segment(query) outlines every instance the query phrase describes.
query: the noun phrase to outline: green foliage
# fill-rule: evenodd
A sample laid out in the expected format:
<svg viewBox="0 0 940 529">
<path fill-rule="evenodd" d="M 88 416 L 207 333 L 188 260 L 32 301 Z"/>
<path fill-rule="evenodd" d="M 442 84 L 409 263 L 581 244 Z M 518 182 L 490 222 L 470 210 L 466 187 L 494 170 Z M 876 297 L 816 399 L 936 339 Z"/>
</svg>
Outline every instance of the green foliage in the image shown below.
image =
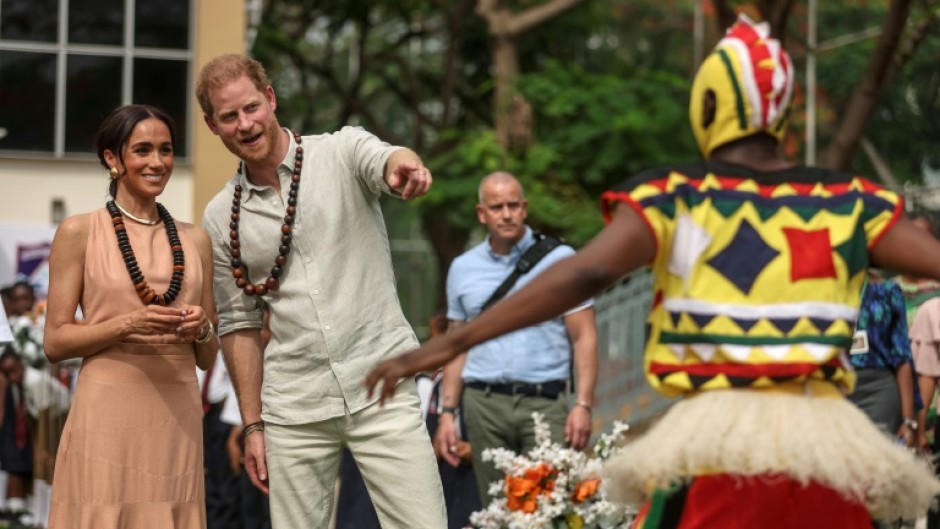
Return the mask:
<svg viewBox="0 0 940 529">
<path fill-rule="evenodd" d="M 908 63 L 890 79 L 866 128 L 866 136 L 878 150 L 897 178 L 903 182 L 922 183 L 925 167 L 940 167 L 940 152 L 935 148 L 940 140 L 940 78 L 935 65 L 940 61 L 940 38 L 935 21 Z M 831 137 L 856 84 L 847 80 L 860 78 L 877 43 L 876 36 L 820 53 L 817 62 L 817 74 L 821 95 L 819 118 L 819 135 L 823 146 Z M 820 4 L 820 41 L 853 34 L 870 27 L 880 27 L 887 15 L 887 4 L 880 2 L 840 1 Z M 849 169 L 856 172 L 874 176 L 874 171 L 863 151 L 858 148 Z M 914 8 L 907 29 L 908 36 L 916 24 L 927 15 L 923 10 Z"/>
<path fill-rule="evenodd" d="M 501 147 L 490 130 L 451 132 L 454 146 L 430 163 L 439 184 L 427 198 L 428 203 L 436 205 L 449 204 L 448 211 L 459 212 L 452 220 L 470 227 L 477 222 L 470 213 L 477 200 L 476 185 L 482 176 L 498 170 L 509 171 L 519 178 L 525 189 L 531 223 L 548 231 L 562 234 L 575 245 L 583 244 L 602 228 L 597 201 L 600 193 L 645 168 L 683 159 L 693 159 L 698 156 L 687 123 L 688 84 L 679 77 L 663 72 L 638 71 L 628 76 L 588 73 L 575 64 L 549 60 L 540 72 L 522 76 L 517 86 L 533 107 L 536 143 L 524 151 L 510 152 Z"/>
</svg>

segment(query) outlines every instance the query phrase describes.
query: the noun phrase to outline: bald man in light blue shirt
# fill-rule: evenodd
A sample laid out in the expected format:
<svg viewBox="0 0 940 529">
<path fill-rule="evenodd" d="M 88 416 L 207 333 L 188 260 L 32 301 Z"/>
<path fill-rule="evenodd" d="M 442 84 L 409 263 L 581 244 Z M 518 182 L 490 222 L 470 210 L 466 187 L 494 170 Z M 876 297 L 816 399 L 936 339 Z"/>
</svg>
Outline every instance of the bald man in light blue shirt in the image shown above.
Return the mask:
<svg viewBox="0 0 940 529">
<path fill-rule="evenodd" d="M 562 316 L 481 344 L 460 355 L 445 367 L 438 429 L 435 435 L 435 451 L 455 467 L 461 461 L 455 453 L 457 434 L 453 413 L 462 396 L 467 432 L 472 448 L 472 462 L 482 503 L 487 504 L 489 484 L 504 477 L 491 463 L 481 461 L 485 448 L 504 447 L 523 454 L 536 445 L 532 412 L 542 412 L 551 428 L 553 440 L 580 449 L 587 445 L 591 432 L 591 417 L 598 364 L 593 302 L 588 301 Z M 479 315 L 490 296 L 512 272 L 520 258 L 538 239 L 526 224 L 527 206 L 520 183 L 509 173 L 497 172 L 482 179 L 476 211 L 479 221 L 487 227 L 488 238 L 453 261 L 447 277 L 448 320 L 451 329 Z M 554 263 L 574 254 L 572 247 L 561 245 L 550 252 L 516 282 L 510 293 L 520 288 Z M 568 383 L 573 361 L 576 377 L 575 398 L 569 410 Z"/>
</svg>

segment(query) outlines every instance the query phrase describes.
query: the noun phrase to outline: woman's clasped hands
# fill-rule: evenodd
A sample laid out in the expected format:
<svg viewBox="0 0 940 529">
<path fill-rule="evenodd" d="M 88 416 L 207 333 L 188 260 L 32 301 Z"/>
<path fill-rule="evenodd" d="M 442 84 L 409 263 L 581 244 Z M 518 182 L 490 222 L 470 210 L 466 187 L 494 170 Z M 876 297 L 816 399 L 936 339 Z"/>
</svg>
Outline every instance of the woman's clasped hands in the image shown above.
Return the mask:
<svg viewBox="0 0 940 529">
<path fill-rule="evenodd" d="M 210 325 L 206 314 L 202 307 L 197 305 L 187 305 L 176 307 L 169 307 L 157 305 L 149 305 L 132 313 L 127 323 L 125 335 L 135 334 L 142 335 L 159 335 L 174 334 L 178 343 L 191 343 L 204 336 L 208 332 Z"/>
</svg>

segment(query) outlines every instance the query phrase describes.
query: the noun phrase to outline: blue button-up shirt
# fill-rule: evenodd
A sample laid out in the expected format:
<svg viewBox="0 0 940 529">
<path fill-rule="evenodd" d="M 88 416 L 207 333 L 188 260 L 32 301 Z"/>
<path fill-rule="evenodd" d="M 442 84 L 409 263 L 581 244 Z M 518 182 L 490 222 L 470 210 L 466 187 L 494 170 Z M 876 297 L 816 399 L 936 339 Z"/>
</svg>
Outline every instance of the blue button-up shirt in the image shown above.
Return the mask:
<svg viewBox="0 0 940 529">
<path fill-rule="evenodd" d="M 538 383 L 553 380 L 567 380 L 569 376 L 572 348 L 562 316 L 503 336 L 484 343 L 470 349 L 463 373 L 463 380 L 493 383 L 516 382 Z M 514 268 L 518 260 L 535 241 L 532 230 L 526 226 L 526 233 L 507 255 L 494 254 L 488 238 L 453 261 L 447 277 L 448 320 L 468 321 L 480 314 L 483 305 Z M 574 250 L 565 244 L 552 251 L 527 273 L 521 276 L 507 296 L 523 287 L 540 273 L 559 261 L 574 254 Z M 594 300 L 589 301 L 571 310 L 568 314 L 590 307 Z"/>
</svg>

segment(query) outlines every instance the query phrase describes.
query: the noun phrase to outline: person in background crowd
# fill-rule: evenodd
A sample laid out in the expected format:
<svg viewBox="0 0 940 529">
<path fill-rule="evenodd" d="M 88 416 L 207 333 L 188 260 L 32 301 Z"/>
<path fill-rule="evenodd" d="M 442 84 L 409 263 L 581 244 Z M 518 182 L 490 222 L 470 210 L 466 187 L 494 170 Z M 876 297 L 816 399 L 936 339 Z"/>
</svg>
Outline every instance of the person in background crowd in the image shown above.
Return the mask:
<svg viewBox="0 0 940 529">
<path fill-rule="evenodd" d="M 173 173 L 175 136 L 172 120 L 164 111 L 151 106 L 134 104 L 116 108 L 104 119 L 94 139 L 99 160 L 111 176 L 110 199 L 104 208 L 65 219 L 58 227 L 52 246 L 49 267 L 50 277 L 44 346 L 49 361 L 82 358 L 73 406 L 62 433 L 53 482 L 49 529 L 138 529 L 142 528 L 205 529 L 202 420 L 196 368 L 208 369 L 219 349 L 212 322 L 216 318 L 213 300 L 211 245 L 204 231 L 190 224 L 178 223 L 158 201 Z M 85 320 L 74 319 L 79 305 Z"/>
<path fill-rule="evenodd" d="M 4 287 L 0 289 L 0 304 L 2 304 L 4 309 L 5 315 L 8 320 L 14 315 L 14 304 L 11 287 Z"/>
<path fill-rule="evenodd" d="M 5 345 L 0 356 L 0 468 L 8 474 L 7 486 L 4 497 L 6 509 L 15 516 L 27 511 L 26 498 L 31 493 L 34 457 L 34 443 L 35 421 L 28 412 L 23 381 L 23 364 L 11 345 Z"/>
<path fill-rule="evenodd" d="M 452 414 L 455 427 L 456 451 L 441 452 L 441 444 L 435 444 L 435 453 L 438 458 L 438 465 L 443 487 L 448 517 L 448 529 L 462 529 L 468 526 L 470 515 L 483 507 L 472 465 L 472 447 L 467 434 L 467 428 L 464 418 L 463 405 L 459 404 Z M 434 439 L 441 415 L 443 370 L 439 369 L 429 377 L 423 377 L 431 384 L 426 413 L 426 420 L 429 433 Z M 433 315 L 429 322 L 430 338 L 442 335 L 446 332 L 448 325 L 446 313 Z M 445 454 L 449 456 L 456 456 L 460 461 L 455 465 L 444 458 Z"/>
<path fill-rule="evenodd" d="M 239 483 L 238 474 L 233 472 L 227 452 L 227 442 L 232 426 L 220 418 L 232 385 L 220 350 L 216 359 L 207 371 L 197 371 L 203 412 L 203 436 L 204 458 L 206 472 L 205 485 L 207 529 L 241 529 L 240 516 Z"/>
<path fill-rule="evenodd" d="M 626 446 L 604 466 L 606 491 L 616 501 L 643 505 L 636 525 L 641 529 L 670 528 L 855 529 L 872 526 L 872 520 L 917 517 L 926 511 L 940 484 L 913 453 L 883 434 L 843 393 L 854 389 L 854 374 L 846 359 L 869 259 L 884 269 L 940 279 L 940 243 L 904 219 L 902 197 L 863 178 L 822 168 L 795 166 L 781 151 L 793 86 L 793 64 L 765 23 L 755 24 L 742 15 L 701 65 L 692 83 L 689 118 L 705 160 L 646 170 L 604 194 L 601 202 L 608 226 L 576 255 L 562 261 L 466 325 L 407 354 L 381 363 L 363 381 L 369 389 L 380 386 L 383 400 L 393 396 L 398 379 L 446 363 L 474 345 L 561 314 L 641 266 L 651 265 L 655 281 L 645 362 L 648 381 L 664 394 L 684 397 L 641 437 Z"/>
<path fill-rule="evenodd" d="M 10 297 L 12 306 L 11 313 L 17 316 L 27 316 L 32 315 L 36 300 L 35 291 L 32 285 L 25 281 L 18 281 L 10 287 Z"/>
<path fill-rule="evenodd" d="M 481 344 L 456 358 L 444 368 L 438 426 L 435 438 L 437 453 L 454 468 L 460 465 L 455 414 L 456 406 L 462 402 L 468 435 L 473 438 L 472 465 L 481 501 L 488 504 L 490 484 L 505 477 L 493 464 L 482 459 L 482 452 L 489 448 L 503 447 L 518 453 L 525 453 L 536 446 L 533 412 L 542 413 L 551 429 L 553 441 L 579 449 L 586 445 L 591 435 L 591 418 L 598 363 L 593 302 L 588 301 L 551 320 Z M 518 263 L 530 249 L 544 242 L 526 225 L 527 205 L 521 184 L 510 173 L 494 172 L 480 181 L 476 212 L 479 222 L 486 227 L 488 235 L 485 241 L 457 257 L 451 265 L 446 283 L 449 328 L 456 328 L 479 316 L 494 293 L 514 271 Z M 509 291 L 518 290 L 553 264 L 575 253 L 571 246 L 561 245 L 553 248 L 519 278 Z M 576 375 L 575 398 L 570 410 L 567 399 L 568 380 L 573 368 Z"/>
<path fill-rule="evenodd" d="M 849 357 L 858 378 L 855 390 L 848 398 L 860 408 L 874 423 L 909 447 L 915 447 L 922 423 L 918 422 L 917 415 L 923 407 L 912 366 L 913 362 L 903 296 L 900 288 L 893 282 L 884 280 L 883 273 L 875 269 L 869 269 L 869 280 L 863 292 L 854 338 Z"/>
</svg>

